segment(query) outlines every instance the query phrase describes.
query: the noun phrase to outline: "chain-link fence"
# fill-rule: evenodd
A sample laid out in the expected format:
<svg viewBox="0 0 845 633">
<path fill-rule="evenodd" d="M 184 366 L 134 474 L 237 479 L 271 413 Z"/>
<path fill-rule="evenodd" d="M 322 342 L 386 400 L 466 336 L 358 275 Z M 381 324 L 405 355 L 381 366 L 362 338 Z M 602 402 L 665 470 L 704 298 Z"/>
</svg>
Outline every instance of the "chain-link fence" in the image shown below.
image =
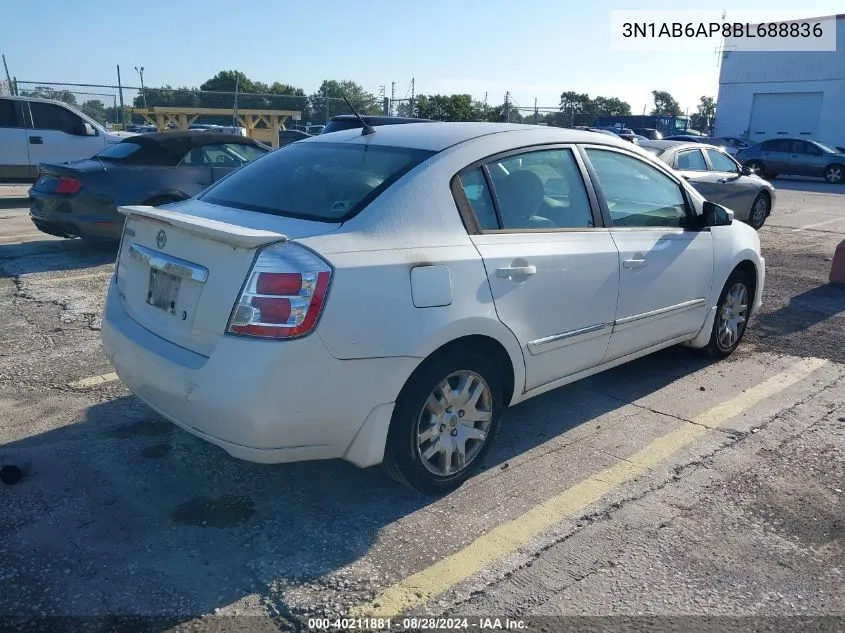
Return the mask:
<svg viewBox="0 0 845 633">
<path fill-rule="evenodd" d="M 172 126 L 177 125 L 175 114 L 156 119 L 155 111 L 192 113 L 183 121 L 195 126 L 208 125 L 239 126 L 235 114 L 285 111 L 287 117 L 283 122 L 285 127 L 315 133 L 333 116 L 353 113 L 342 97 L 316 95 L 308 96 L 300 95 L 221 92 L 165 87 L 147 87 L 39 82 L 13 80 L 12 93 L 61 100 L 77 108 L 104 125 L 136 131 L 151 131 L 163 121 Z M 493 121 L 564 127 L 589 126 L 595 123 L 595 114 L 562 110 L 558 107 L 524 107 L 512 102 L 493 106 L 473 102 L 472 107 L 460 116 L 460 120 L 475 121 Z M 360 114 L 382 114 L 407 117 L 450 118 L 437 109 L 423 108 L 427 97 L 388 99 L 366 96 L 350 101 Z M 259 128 L 267 128 L 271 123 L 256 114 L 253 124 Z"/>
</svg>

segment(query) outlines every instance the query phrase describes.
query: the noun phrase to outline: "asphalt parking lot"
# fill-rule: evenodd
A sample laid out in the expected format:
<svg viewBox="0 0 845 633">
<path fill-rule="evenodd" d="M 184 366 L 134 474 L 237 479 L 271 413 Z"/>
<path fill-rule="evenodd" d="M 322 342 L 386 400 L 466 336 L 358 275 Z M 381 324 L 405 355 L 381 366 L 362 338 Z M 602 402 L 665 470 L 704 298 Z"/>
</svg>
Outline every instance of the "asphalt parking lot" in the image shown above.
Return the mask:
<svg viewBox="0 0 845 633">
<path fill-rule="evenodd" d="M 200 626 L 207 615 L 263 629 L 305 630 L 314 616 L 393 617 L 391 628 L 431 628 L 404 619 L 418 615 L 467 618 L 468 630 L 483 630 L 483 618 L 503 618 L 555 632 L 576 616 L 617 616 L 593 624 L 608 631 L 624 616 L 689 616 L 683 631 L 708 621 L 717 630 L 750 630 L 740 617 L 771 618 L 769 630 L 791 630 L 814 619 L 820 630 L 843 630 L 845 616 L 845 289 L 827 284 L 834 249 L 845 237 L 845 187 L 777 178 L 778 204 L 760 234 L 768 271 L 763 310 L 753 318 L 744 344 L 734 356 L 717 364 L 686 348 L 671 349 L 552 392 L 510 410 L 483 472 L 448 497 L 431 498 L 398 487 L 377 468 L 361 470 L 339 461 L 270 466 L 245 463 L 159 419 L 117 383 L 99 345 L 100 316 L 115 250 L 37 234 L 23 200 L 0 198 L 0 464 L 24 465 L 25 477 L 15 485 L 0 485 L 0 622 L 53 617 L 56 631 L 76 623 L 87 631 L 109 626 L 117 615 L 156 618 L 156 630 Z M 342 386 L 326 386 L 334 391 L 314 397 L 342 397 Z"/>
</svg>

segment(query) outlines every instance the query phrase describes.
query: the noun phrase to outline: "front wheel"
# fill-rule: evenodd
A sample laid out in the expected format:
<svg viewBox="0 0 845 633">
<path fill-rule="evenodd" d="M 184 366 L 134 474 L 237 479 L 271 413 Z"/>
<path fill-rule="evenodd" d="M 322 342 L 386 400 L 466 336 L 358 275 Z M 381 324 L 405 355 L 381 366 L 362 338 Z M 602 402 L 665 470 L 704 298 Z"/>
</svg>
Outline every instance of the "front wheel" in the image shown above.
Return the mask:
<svg viewBox="0 0 845 633">
<path fill-rule="evenodd" d="M 845 168 L 841 165 L 829 165 L 824 172 L 824 178 L 826 182 L 833 184 L 838 184 L 842 183 L 845 176 Z"/>
<path fill-rule="evenodd" d="M 441 492 L 456 488 L 478 470 L 497 433 L 502 406 L 502 388 L 498 368 L 489 358 L 470 349 L 457 348 L 425 361 L 411 377 L 397 399 L 388 435 L 383 466 L 387 473 L 398 482 L 422 492 Z"/>
<path fill-rule="evenodd" d="M 705 349 L 708 354 L 715 358 L 724 358 L 732 354 L 739 345 L 745 332 L 750 314 L 751 303 L 753 299 L 751 281 L 746 273 L 740 270 L 735 270 L 728 279 L 720 295 L 710 339 Z"/>
<path fill-rule="evenodd" d="M 755 199 L 752 205 L 749 215 L 749 225 L 758 230 L 762 227 L 769 214 L 770 200 L 767 194 L 761 192 Z"/>
</svg>

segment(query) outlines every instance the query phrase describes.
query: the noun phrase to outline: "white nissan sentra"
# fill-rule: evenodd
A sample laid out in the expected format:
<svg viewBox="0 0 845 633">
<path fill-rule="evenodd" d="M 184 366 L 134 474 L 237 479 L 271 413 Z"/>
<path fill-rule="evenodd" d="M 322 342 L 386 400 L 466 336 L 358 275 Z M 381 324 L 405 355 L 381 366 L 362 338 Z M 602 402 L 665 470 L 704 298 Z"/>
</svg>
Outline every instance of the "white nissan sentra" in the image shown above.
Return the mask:
<svg viewBox="0 0 845 633">
<path fill-rule="evenodd" d="M 395 479 L 428 492 L 456 487 L 479 467 L 492 444 L 504 407 L 674 344 L 686 344 L 722 358 L 735 351 L 763 291 L 765 267 L 756 230 L 733 220 L 733 212 L 706 201 L 670 168 L 622 139 L 576 130 L 484 123 L 421 123 L 344 131 L 303 140 L 261 157 L 189 200 L 162 208 L 125 207 L 126 222 L 102 324 L 102 341 L 118 376 L 138 397 L 171 422 L 243 459 L 265 463 L 342 458 L 364 468 L 381 462 Z"/>
</svg>

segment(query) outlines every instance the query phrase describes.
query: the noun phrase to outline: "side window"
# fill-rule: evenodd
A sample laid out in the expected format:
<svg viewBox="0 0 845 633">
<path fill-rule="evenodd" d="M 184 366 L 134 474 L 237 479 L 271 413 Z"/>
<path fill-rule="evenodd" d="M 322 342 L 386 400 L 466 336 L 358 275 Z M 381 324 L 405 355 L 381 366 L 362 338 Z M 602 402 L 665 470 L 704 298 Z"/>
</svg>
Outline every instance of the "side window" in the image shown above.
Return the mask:
<svg viewBox="0 0 845 633">
<path fill-rule="evenodd" d="M 634 157 L 616 152 L 588 148 L 586 152 L 598 177 L 599 184 L 604 194 L 614 226 L 623 227 L 683 227 L 687 216 L 686 200 L 679 185 L 657 169 Z"/>
<path fill-rule="evenodd" d="M 73 135 L 85 135 L 85 127 L 82 119 L 71 111 L 61 106 L 48 103 L 34 101 L 29 103 L 35 129 L 61 131 Z"/>
<path fill-rule="evenodd" d="M 8 99 L 4 99 L 0 98 L 0 128 L 13 128 L 22 127 L 18 121 L 16 101 Z"/>
<path fill-rule="evenodd" d="M 699 171 L 707 171 L 707 166 L 701 151 L 696 149 L 679 152 L 676 157 L 676 168 L 680 170 Z"/>
<path fill-rule="evenodd" d="M 592 212 L 584 183 L 572 151 L 568 149 L 555 149 L 535 151 L 508 157 L 487 165 L 492 177 L 495 197 L 498 204 L 504 229 L 514 230 L 527 229 L 558 229 L 594 227 Z"/>
<path fill-rule="evenodd" d="M 761 149 L 764 151 L 777 152 L 787 152 L 790 150 L 788 141 L 780 140 L 773 140 L 764 142 Z"/>
<path fill-rule="evenodd" d="M 205 152 L 205 148 L 193 148 L 182 158 L 179 164 L 181 166 L 211 166 L 211 163 Z"/>
<path fill-rule="evenodd" d="M 708 149 L 706 151 L 712 167 L 713 171 L 734 173 L 738 171 L 739 169 L 736 163 L 728 156 L 722 152 L 716 150 Z"/>
<path fill-rule="evenodd" d="M 482 230 L 498 230 L 499 225 L 490 191 L 481 168 L 476 168 L 460 176 L 460 181 L 464 192 L 471 206 L 479 225 Z"/>
</svg>

